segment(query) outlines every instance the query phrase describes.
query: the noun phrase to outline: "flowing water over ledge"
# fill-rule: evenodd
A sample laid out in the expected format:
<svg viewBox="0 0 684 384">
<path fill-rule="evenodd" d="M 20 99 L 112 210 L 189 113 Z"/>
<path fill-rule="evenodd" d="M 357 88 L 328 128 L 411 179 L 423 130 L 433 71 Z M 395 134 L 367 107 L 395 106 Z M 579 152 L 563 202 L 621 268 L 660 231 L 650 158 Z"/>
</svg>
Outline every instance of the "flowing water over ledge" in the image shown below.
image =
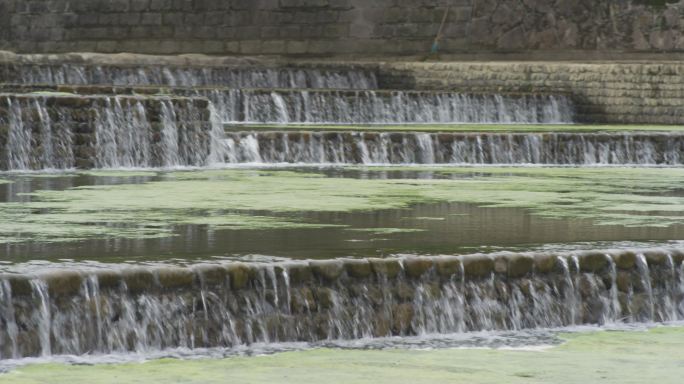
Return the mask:
<svg viewBox="0 0 684 384">
<path fill-rule="evenodd" d="M 573 122 L 573 104 L 568 96 L 536 94 L 468 94 L 452 92 L 390 91 L 290 90 L 244 90 L 233 90 L 197 91 L 197 94 L 207 96 L 216 107 L 222 121 L 236 123 L 286 123 L 383 124 L 469 123 L 530 124 L 557 124 Z"/>
<path fill-rule="evenodd" d="M 454 147 L 452 156 L 432 143 L 433 139 L 423 134 L 403 134 L 404 138 L 392 136 L 327 135 L 303 134 L 299 136 L 283 133 L 282 152 L 262 155 L 261 151 L 280 151 L 279 143 L 255 142 L 255 135 L 225 135 L 221 121 L 222 115 L 236 113 L 225 105 L 210 103 L 206 99 L 164 96 L 83 96 L 63 94 L 0 94 L 0 169 L 17 170 L 92 168 L 207 166 L 228 162 L 317 162 L 428 163 L 443 162 L 446 155 L 458 162 L 460 155 L 463 162 L 486 161 L 482 154 L 473 149 Z M 537 123 L 557 120 L 553 96 L 549 105 L 544 101 L 529 100 L 530 106 L 517 106 L 517 99 L 506 101 L 494 95 L 502 110 L 494 109 L 494 115 L 467 117 L 452 116 L 443 105 L 417 105 L 426 113 L 410 115 L 426 121 L 451 121 L 456 118 L 506 122 L 510 119 Z M 322 118 L 341 122 L 356 116 L 373 121 L 382 121 L 396 115 L 393 109 L 406 109 L 405 100 L 395 105 L 374 104 L 363 114 L 350 107 L 367 105 L 360 101 L 343 105 L 336 96 L 329 100 L 338 106 L 337 114 Z M 479 96 L 465 110 L 488 111 L 487 96 Z M 533 138 L 524 143 L 528 152 L 542 150 Z M 267 113 L 269 105 L 256 102 L 256 111 Z M 277 110 L 287 114 L 292 105 L 278 104 Z M 249 121 L 262 119 L 248 113 L 240 118 Z M 654 145 L 647 142 L 642 150 L 636 142 L 637 150 L 647 151 Z M 401 160 L 391 154 L 401 145 Z M 669 155 L 663 160 L 676 163 L 679 159 Z M 663 162 L 652 155 L 643 161 Z M 295 139 L 292 143 L 293 153 L 289 153 L 290 135 Z M 302 112 L 308 117 L 311 106 L 306 106 Z M 537 156 L 529 161 L 547 161 Z M 546 116 L 545 112 L 549 107 L 552 115 Z M 508 161 L 527 160 L 513 157 Z M 315 110 L 329 110 L 317 105 Z M 223 120 L 236 117 L 223 115 Z M 417 97 L 424 102 L 425 94 Z M 448 99 L 461 95 L 446 95 Z M 517 143 L 502 143 L 509 146 Z"/>
<path fill-rule="evenodd" d="M 0 155 L 0 168 L 8 170 L 69 169 L 76 168 L 163 167 L 200 166 L 213 162 L 215 145 L 223 134 L 220 124 L 212 122 L 210 109 L 206 100 L 174 97 L 100 96 L 81 97 L 73 95 L 0 95 Z"/>
<path fill-rule="evenodd" d="M 28 84 L 51 85 L 67 84 L 72 85 L 105 85 L 126 86 L 159 85 L 174 87 L 201 87 L 205 86 L 241 88 L 307 88 L 362 89 L 374 89 L 378 87 L 375 72 L 366 70 L 350 68 L 338 69 L 294 68 L 281 67 L 267 68 L 248 68 L 244 66 L 204 67 L 183 67 L 158 65 L 120 66 L 69 64 L 44 65 L 17 64 L 8 64 L 4 67 L 0 66 L 0 82 Z"/>
<path fill-rule="evenodd" d="M 3 275 L 0 286 L 0 323 L 1 357 L 8 358 L 70 354 L 79 355 L 133 351 L 147 353 L 172 348 L 234 347 L 256 343 L 307 342 L 413 335 L 441 334 L 496 330 L 516 330 L 588 324 L 676 321 L 684 318 L 684 272 L 682 268 L 683 253 L 676 249 L 636 249 L 568 253 L 516 254 L 509 253 L 452 257 L 448 256 L 272 263 L 200 264 L 188 267 L 128 267 L 116 265 L 96 270 L 50 267 L 43 271 Z"/>
<path fill-rule="evenodd" d="M 559 343 L 552 328 L 607 327 L 681 321 L 684 317 L 684 252 L 681 247 L 681 168 L 602 171 L 502 169 L 434 171 L 425 166 L 408 170 L 384 171 L 337 169 L 320 172 L 240 170 L 200 170 L 192 172 L 130 172 L 111 178 L 70 174 L 0 175 L 0 240 L 0 368 L 32 361 L 116 361 L 167 356 L 216 357 L 325 346 L 343 348 L 506 347 Z M 239 130 L 224 132 L 224 124 L 424 124 L 439 123 L 553 124 L 574 122 L 572 96 L 539 94 L 484 94 L 379 90 L 375 73 L 358 69 L 268 68 L 186 68 L 175 66 L 12 65 L 0 67 L 0 77 L 25 84 L 93 84 L 132 87 L 120 95 L 14 94 L 3 96 L 0 105 L 0 168 L 8 170 L 215 167 L 244 163 L 277 164 L 513 164 L 682 166 L 684 145 L 678 133 L 504 133 L 476 134 L 397 132 L 339 132 Z M 531 249 L 527 252 L 460 255 L 465 249 Z M 168 91 L 137 93 L 138 84 L 173 87 Z M 595 250 L 600 244 L 619 244 L 620 249 Z M 647 248 L 651 242 L 670 245 L 662 248 Z M 104 263 L 133 259 L 139 263 Z"/>
<path fill-rule="evenodd" d="M 225 161 L 229 163 L 294 163 L 333 164 L 536 164 L 569 165 L 684 165 L 684 135 L 680 133 L 457 133 L 369 132 L 330 132 L 302 131 L 298 132 L 266 131 L 228 131 L 225 143 Z"/>
</svg>

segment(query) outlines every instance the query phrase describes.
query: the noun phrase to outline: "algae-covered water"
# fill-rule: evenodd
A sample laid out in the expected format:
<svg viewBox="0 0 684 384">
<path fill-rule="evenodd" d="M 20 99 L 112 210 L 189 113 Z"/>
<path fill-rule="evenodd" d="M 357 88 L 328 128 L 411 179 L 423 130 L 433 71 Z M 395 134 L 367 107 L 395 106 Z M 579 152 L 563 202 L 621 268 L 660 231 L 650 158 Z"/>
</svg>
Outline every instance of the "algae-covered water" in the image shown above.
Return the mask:
<svg viewBox="0 0 684 384">
<path fill-rule="evenodd" d="M 86 366 L 82 365 L 43 364 L 24 366 L 0 376 L 0 383 L 32 384 L 37 383 L 69 384 L 90 383 L 260 383 L 393 383 L 470 383 L 474 384 L 533 383 L 583 384 L 588 383 L 640 383 L 679 384 L 684 376 L 684 358 L 681 353 L 684 342 L 684 328 L 664 327 L 643 331 L 608 331 L 560 334 L 567 342 L 559 346 L 544 348 L 492 349 L 385 349 L 381 350 L 321 349 L 288 352 L 254 357 L 236 357 L 225 359 L 208 359 L 186 360 L 165 359 L 140 363 Z"/>
<path fill-rule="evenodd" d="M 0 250 L 3 261 L 24 261 L 32 259 L 93 259 L 106 261 L 187 258 L 256 254 L 303 258 L 322 258 L 344 256 L 374 256 L 405 252 L 434 254 L 506 249 L 529 249 L 549 244 L 561 247 L 581 243 L 633 241 L 663 242 L 682 239 L 684 220 L 684 169 L 672 168 L 410 167 L 349 168 L 338 169 L 326 168 L 274 168 L 167 171 L 129 171 L 53 174 L 3 175 L 0 190 Z"/>
</svg>

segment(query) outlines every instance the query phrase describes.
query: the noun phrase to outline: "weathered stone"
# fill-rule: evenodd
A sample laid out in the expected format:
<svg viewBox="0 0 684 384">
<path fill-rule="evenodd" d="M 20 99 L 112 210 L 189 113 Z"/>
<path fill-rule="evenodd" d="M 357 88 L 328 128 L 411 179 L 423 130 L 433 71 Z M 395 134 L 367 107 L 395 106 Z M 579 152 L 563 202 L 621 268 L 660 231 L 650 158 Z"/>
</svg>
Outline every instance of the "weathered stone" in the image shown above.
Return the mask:
<svg viewBox="0 0 684 384">
<path fill-rule="evenodd" d="M 129 292 L 134 294 L 146 292 L 150 290 L 154 285 L 154 276 L 150 270 L 142 268 L 133 268 L 122 271 L 122 278 Z"/>
<path fill-rule="evenodd" d="M 559 263 L 558 256 L 552 255 L 539 255 L 534 258 L 534 270 L 536 273 L 543 274 L 553 273 L 559 269 Z"/>
<path fill-rule="evenodd" d="M 359 278 L 366 278 L 371 275 L 373 271 L 370 263 L 366 260 L 345 260 L 344 265 L 347 273 L 350 277 Z"/>
<path fill-rule="evenodd" d="M 446 256 L 434 259 L 434 264 L 437 272 L 440 276 L 448 278 L 454 276 L 460 277 L 462 273 L 463 268 L 462 263 L 460 259 L 456 257 L 450 257 Z"/>
<path fill-rule="evenodd" d="M 468 256 L 463 259 L 464 269 L 466 277 L 473 278 L 478 278 L 487 277 L 491 275 L 494 271 L 494 261 L 492 258 L 485 256 Z"/>
<path fill-rule="evenodd" d="M 404 260 L 404 264 L 405 272 L 408 277 L 415 278 L 419 278 L 429 271 L 433 266 L 433 262 L 430 258 L 424 257 L 417 257 L 415 258 L 408 258 Z"/>
<path fill-rule="evenodd" d="M 647 262 L 650 267 L 657 266 L 664 266 L 668 264 L 670 259 L 669 254 L 663 251 L 648 251 L 644 252 L 644 256 Z"/>
<path fill-rule="evenodd" d="M 508 271 L 508 256 L 506 255 L 499 255 L 494 258 L 494 270 L 497 274 L 506 275 L 507 275 Z"/>
<path fill-rule="evenodd" d="M 248 265 L 240 263 L 235 263 L 227 266 L 228 274 L 230 281 L 232 289 L 239 290 L 245 288 L 254 274 L 253 270 Z"/>
<path fill-rule="evenodd" d="M 344 266 L 342 262 L 335 260 L 326 260 L 324 261 L 313 261 L 309 263 L 311 269 L 315 276 L 329 282 L 333 282 L 337 280 L 340 276 L 344 270 Z"/>
<path fill-rule="evenodd" d="M 188 268 L 164 268 L 157 270 L 157 277 L 161 287 L 169 289 L 183 287 L 191 289 L 194 281 L 194 272 Z"/>
<path fill-rule="evenodd" d="M 9 280 L 10 288 L 13 296 L 19 296 L 30 295 L 33 291 L 29 278 L 24 276 L 12 275 L 8 275 L 6 278 Z"/>
<path fill-rule="evenodd" d="M 98 271 L 96 275 L 98 283 L 99 289 L 116 289 L 121 287 L 122 281 L 122 276 L 120 272 L 115 270 L 104 270 L 102 271 Z"/>
<path fill-rule="evenodd" d="M 628 270 L 636 268 L 637 259 L 637 255 L 632 252 L 622 252 L 613 256 L 613 259 L 618 269 Z"/>
<path fill-rule="evenodd" d="M 599 272 L 608 267 L 610 263 L 609 258 L 606 254 L 602 253 L 582 253 L 579 257 L 580 268 L 582 272 L 590 272 L 594 273 Z"/>
<path fill-rule="evenodd" d="M 410 332 L 410 327 L 414 314 L 412 305 L 408 303 L 403 304 L 399 304 L 395 306 L 392 311 L 393 315 L 393 321 L 392 330 L 393 334 L 398 335 L 406 334 Z"/>
<path fill-rule="evenodd" d="M 196 267 L 195 270 L 198 276 L 200 283 L 208 285 L 220 285 L 225 283 L 227 279 L 228 272 L 225 266 L 219 265 L 206 265 Z"/>
<path fill-rule="evenodd" d="M 315 297 L 318 304 L 319 308 L 324 309 L 332 309 L 335 303 L 333 298 L 334 292 L 330 288 L 324 287 L 320 287 L 315 290 Z"/>
<path fill-rule="evenodd" d="M 414 289 L 408 284 L 402 280 L 401 280 L 396 283 L 394 295 L 398 300 L 403 301 L 412 301 L 414 297 Z"/>
<path fill-rule="evenodd" d="M 393 279 L 397 277 L 402 270 L 401 262 L 397 259 L 368 259 L 375 273 L 380 276 L 389 279 Z"/>
<path fill-rule="evenodd" d="M 300 263 L 296 264 L 292 264 L 287 266 L 290 282 L 293 285 L 303 284 L 309 282 L 312 278 L 312 268 L 307 264 Z"/>
<path fill-rule="evenodd" d="M 632 278 L 630 272 L 620 271 L 617 274 L 616 279 L 616 283 L 617 287 L 620 292 L 629 293 L 631 289 L 631 280 Z"/>
<path fill-rule="evenodd" d="M 509 255 L 508 270 L 508 276 L 513 278 L 517 278 L 526 276 L 534 272 L 534 258 L 530 256 L 526 255 Z"/>
<path fill-rule="evenodd" d="M 77 294 L 81 289 L 83 278 L 80 273 L 76 272 L 58 271 L 41 277 L 43 278 L 48 287 L 49 294 L 53 297 L 62 295 L 67 296 Z"/>
<path fill-rule="evenodd" d="M 670 251 L 675 266 L 681 266 L 684 261 L 684 252 L 683 252 L 679 250 L 674 250 Z"/>
</svg>

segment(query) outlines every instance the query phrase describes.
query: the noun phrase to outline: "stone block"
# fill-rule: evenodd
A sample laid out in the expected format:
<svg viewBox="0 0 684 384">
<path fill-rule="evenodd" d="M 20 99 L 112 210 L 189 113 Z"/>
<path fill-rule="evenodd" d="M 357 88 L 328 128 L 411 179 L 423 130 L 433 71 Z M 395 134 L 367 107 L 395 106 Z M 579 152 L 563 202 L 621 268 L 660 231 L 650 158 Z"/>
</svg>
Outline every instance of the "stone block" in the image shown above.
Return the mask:
<svg viewBox="0 0 684 384">
<path fill-rule="evenodd" d="M 344 269 L 344 266 L 342 262 L 335 260 L 327 260 L 325 261 L 313 261 L 309 263 L 311 269 L 314 275 L 315 276 L 325 281 L 329 282 L 333 282 L 337 280 L 341 275 Z"/>
</svg>

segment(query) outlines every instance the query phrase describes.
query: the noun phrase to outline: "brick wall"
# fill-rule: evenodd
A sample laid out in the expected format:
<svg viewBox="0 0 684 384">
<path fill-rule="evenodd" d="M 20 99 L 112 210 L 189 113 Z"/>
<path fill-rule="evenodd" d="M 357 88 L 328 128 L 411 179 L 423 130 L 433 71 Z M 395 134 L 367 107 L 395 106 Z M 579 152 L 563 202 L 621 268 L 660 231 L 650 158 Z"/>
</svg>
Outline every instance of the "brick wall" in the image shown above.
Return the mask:
<svg viewBox="0 0 684 384">
<path fill-rule="evenodd" d="M 627 0 L 284 0 L 0 0 L 0 48 L 20 52 L 67 52 L 71 51 L 128 52 L 163 54 L 190 53 L 221 54 L 279 54 L 302 55 L 359 53 L 364 54 L 415 54 L 427 52 L 438 29 L 447 4 L 450 8 L 442 52 L 552 50 L 684 51 L 684 0 L 662 6 L 646 5 L 663 1 Z"/>
</svg>

